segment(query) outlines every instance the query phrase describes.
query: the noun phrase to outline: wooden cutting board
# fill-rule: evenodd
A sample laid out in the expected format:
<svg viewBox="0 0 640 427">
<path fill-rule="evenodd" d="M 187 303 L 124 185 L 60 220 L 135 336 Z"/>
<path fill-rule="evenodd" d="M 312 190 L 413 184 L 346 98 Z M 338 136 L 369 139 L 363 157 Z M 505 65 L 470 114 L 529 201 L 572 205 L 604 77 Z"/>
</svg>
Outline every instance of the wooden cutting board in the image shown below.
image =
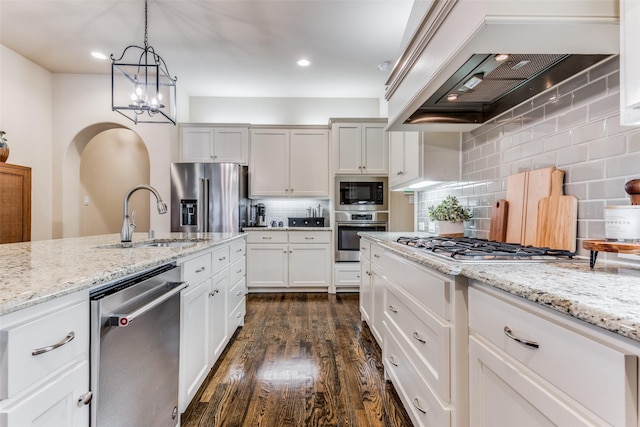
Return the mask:
<svg viewBox="0 0 640 427">
<path fill-rule="evenodd" d="M 556 170 L 552 172 L 551 195 L 540 200 L 538 207 L 538 216 L 536 242 L 535 246 L 547 247 L 554 249 L 561 249 L 568 250 L 572 252 L 576 252 L 577 222 L 577 215 L 578 201 L 576 197 L 563 195 L 563 186 L 564 172 L 560 170 Z"/>
<path fill-rule="evenodd" d="M 504 198 L 499 200 L 495 201 L 492 207 L 491 219 L 489 236 L 489 240 L 501 242 L 505 242 L 506 236 L 509 204 Z"/>
<path fill-rule="evenodd" d="M 538 213 L 538 207 L 539 201 L 543 198 L 550 196 L 551 192 L 552 174 L 556 167 L 549 167 L 530 171 L 528 174 L 526 195 L 524 211 L 523 228 L 521 243 L 524 245 L 536 245 Z"/>
<path fill-rule="evenodd" d="M 528 172 L 522 172 L 522 173 L 511 175 L 507 178 L 507 186 L 506 199 L 509 204 L 509 211 L 505 241 L 511 243 L 521 243 L 524 220 L 524 214 L 528 177 Z"/>
</svg>

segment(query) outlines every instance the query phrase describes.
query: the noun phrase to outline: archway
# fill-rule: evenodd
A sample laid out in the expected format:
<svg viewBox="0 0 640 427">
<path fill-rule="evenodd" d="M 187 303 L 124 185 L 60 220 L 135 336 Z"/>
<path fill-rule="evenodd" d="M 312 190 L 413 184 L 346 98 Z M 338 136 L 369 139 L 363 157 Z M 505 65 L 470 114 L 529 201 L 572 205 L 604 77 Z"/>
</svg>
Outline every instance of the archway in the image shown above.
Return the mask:
<svg viewBox="0 0 640 427">
<path fill-rule="evenodd" d="M 127 190 L 136 184 L 150 184 L 150 165 L 149 154 L 145 145 L 139 135 L 130 129 L 114 123 L 102 123 L 90 126 L 79 132 L 70 145 L 65 156 L 64 181 L 64 210 L 63 237 L 72 237 L 92 235 L 118 233 L 121 227 L 123 212 L 123 198 Z M 137 231 L 149 230 L 149 195 L 144 192 L 137 192 L 132 197 L 130 207 L 136 211 Z"/>
</svg>

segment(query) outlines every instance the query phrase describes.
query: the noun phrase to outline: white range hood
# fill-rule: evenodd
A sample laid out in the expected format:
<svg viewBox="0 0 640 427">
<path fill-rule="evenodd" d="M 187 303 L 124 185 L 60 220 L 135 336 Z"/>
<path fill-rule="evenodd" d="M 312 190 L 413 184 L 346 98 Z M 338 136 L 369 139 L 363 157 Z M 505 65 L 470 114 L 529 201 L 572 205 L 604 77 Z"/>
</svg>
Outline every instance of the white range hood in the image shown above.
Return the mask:
<svg viewBox="0 0 640 427">
<path fill-rule="evenodd" d="M 387 130 L 468 131 L 575 74 L 619 52 L 619 8 L 616 0 L 416 0 L 408 29 L 414 36 L 405 38 L 407 49 L 396 63 L 387 83 L 388 117 Z M 498 64 L 494 58 L 498 54 L 509 54 L 512 59 L 507 65 Z M 517 85 L 505 86 L 505 82 L 516 77 L 515 71 L 526 72 Z M 464 101 L 464 96 L 475 98 L 475 102 Z M 458 99 L 454 95 L 447 99 L 453 91 L 458 91 Z M 492 96 L 480 96 L 481 91 Z"/>
</svg>

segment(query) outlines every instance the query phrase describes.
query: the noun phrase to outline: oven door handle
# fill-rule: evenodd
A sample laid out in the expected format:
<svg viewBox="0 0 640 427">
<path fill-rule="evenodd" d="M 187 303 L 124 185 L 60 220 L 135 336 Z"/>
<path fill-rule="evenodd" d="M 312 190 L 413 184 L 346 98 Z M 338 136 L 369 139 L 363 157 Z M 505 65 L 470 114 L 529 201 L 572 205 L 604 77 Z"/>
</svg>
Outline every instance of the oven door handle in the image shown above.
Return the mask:
<svg viewBox="0 0 640 427">
<path fill-rule="evenodd" d="M 145 313 L 151 310 L 179 293 L 188 286 L 188 282 L 167 282 L 166 285 L 170 286 L 172 290 L 170 290 L 134 311 L 127 314 L 111 314 L 102 318 L 102 323 L 107 326 L 124 327 L 136 318 Z"/>
</svg>

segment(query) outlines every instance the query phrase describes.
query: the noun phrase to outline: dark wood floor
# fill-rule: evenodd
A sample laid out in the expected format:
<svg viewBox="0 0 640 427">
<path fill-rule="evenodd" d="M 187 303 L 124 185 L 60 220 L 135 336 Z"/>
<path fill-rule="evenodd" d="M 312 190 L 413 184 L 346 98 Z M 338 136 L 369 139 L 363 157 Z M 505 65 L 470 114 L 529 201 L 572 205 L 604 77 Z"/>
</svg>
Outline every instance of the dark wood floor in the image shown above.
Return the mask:
<svg viewBox="0 0 640 427">
<path fill-rule="evenodd" d="M 182 427 L 287 426 L 412 426 L 411 422 L 400 402 L 392 385 L 384 380 L 380 349 L 374 340 L 368 327 L 360 321 L 357 294 L 317 294 L 288 293 L 284 294 L 248 294 L 245 326 L 238 331 L 187 410 L 182 416 Z"/>
</svg>

